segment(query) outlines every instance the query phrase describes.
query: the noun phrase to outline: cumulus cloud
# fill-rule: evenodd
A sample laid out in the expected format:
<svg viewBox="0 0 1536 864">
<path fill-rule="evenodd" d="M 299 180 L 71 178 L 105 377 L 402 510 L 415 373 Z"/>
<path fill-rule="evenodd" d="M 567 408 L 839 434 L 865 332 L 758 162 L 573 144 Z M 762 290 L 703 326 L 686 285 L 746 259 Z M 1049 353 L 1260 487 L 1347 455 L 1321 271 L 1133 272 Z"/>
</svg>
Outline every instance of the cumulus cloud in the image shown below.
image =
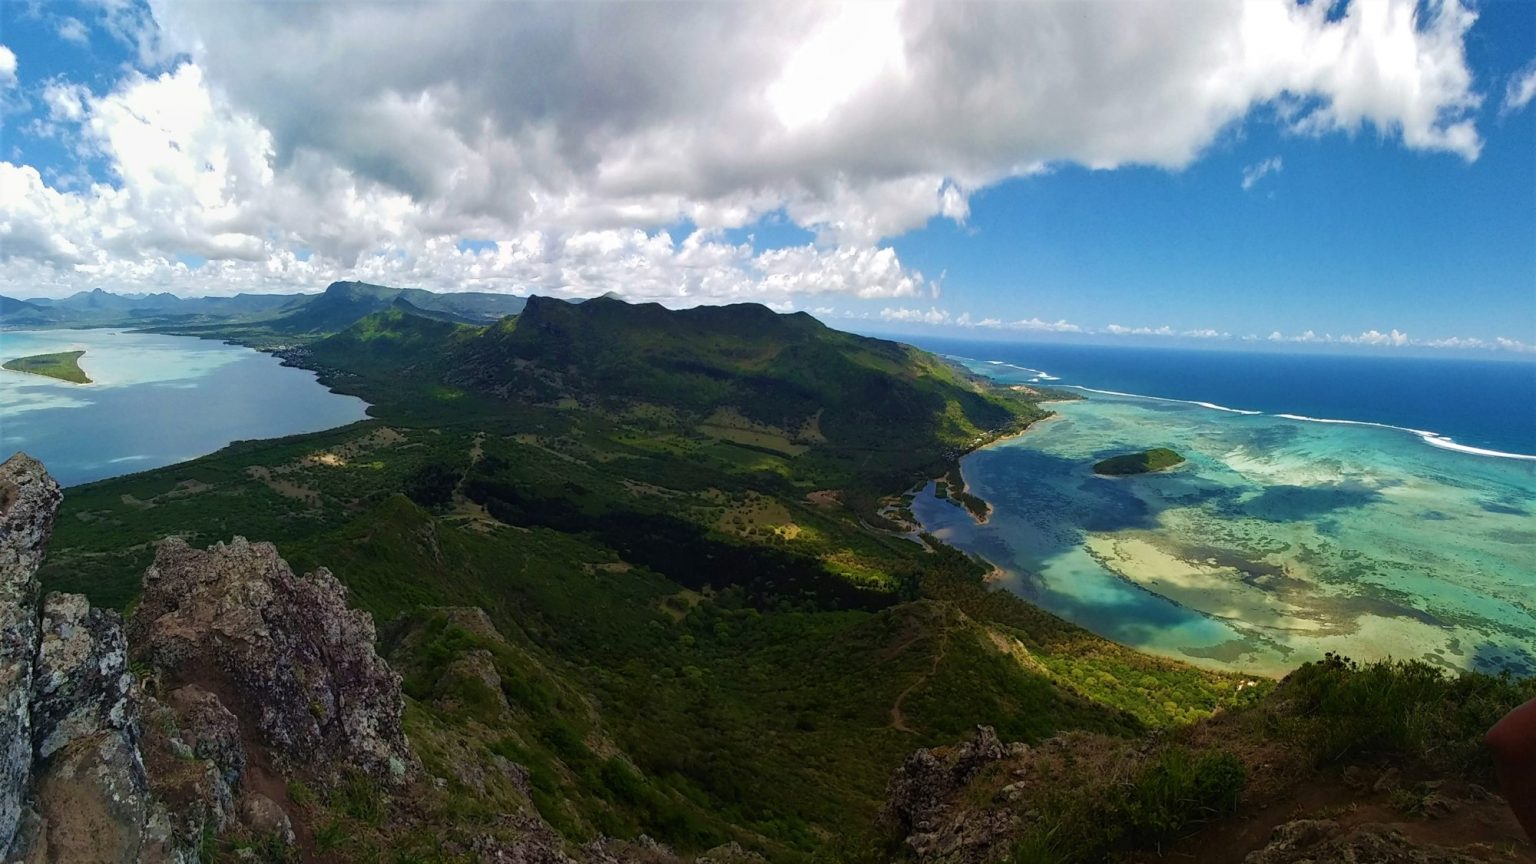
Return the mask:
<svg viewBox="0 0 1536 864">
<path fill-rule="evenodd" d="M 953 319 L 957 326 L 973 328 L 1022 331 L 1065 333 L 1081 333 L 1088 332 L 1082 327 L 1062 319 L 1052 322 L 1035 317 L 1026 319 L 1008 320 L 995 317 L 974 318 L 968 311 Z"/>
<path fill-rule="evenodd" d="M 89 45 L 89 31 L 87 26 L 77 18 L 66 16 L 59 20 L 56 29 L 57 35 L 64 41 L 81 46 Z"/>
<path fill-rule="evenodd" d="M 475 277 L 513 290 L 550 285 L 708 299 L 755 291 L 771 301 L 802 293 L 909 298 L 938 290 L 881 243 L 938 217 L 964 223 L 975 191 L 1067 161 L 1102 169 L 1137 163 L 1178 170 L 1195 160 L 1226 129 L 1269 106 L 1297 133 L 1315 135 L 1372 128 L 1406 147 L 1476 159 L 1481 141 L 1471 118 L 1478 104 L 1462 43 L 1475 15 L 1456 0 L 1356 2 L 1331 21 L 1326 3 L 1194 0 L 1170 12 L 1153 4 L 870 2 L 611 4 L 217 4 L 187 0 L 94 0 L 100 31 L 132 48 L 142 68 L 98 95 L 54 81 L 47 109 L 112 176 L 74 191 L 51 187 L 25 165 L 5 164 L 11 192 L 0 208 L 12 235 L 29 237 L 3 254 L 61 270 L 42 285 L 111 278 L 182 279 L 166 261 L 197 254 L 242 286 L 383 267 Z M 744 252 L 724 234 L 774 212 L 815 233 L 815 243 L 786 250 Z M 462 238 L 495 240 L 509 257 L 461 262 L 455 245 Z M 15 285 L 40 274 L 14 265 L 4 278 Z M 669 244 L 679 223 L 697 228 L 689 242 Z"/>
<path fill-rule="evenodd" d="M 893 322 L 918 323 L 933 325 L 947 324 L 950 320 L 950 315 L 947 311 L 932 307 L 926 311 L 920 309 L 901 307 L 896 308 L 888 307 L 881 310 L 879 316 L 881 320 Z"/>
<path fill-rule="evenodd" d="M 1536 60 L 1534 60 L 1523 69 L 1509 78 L 1501 108 L 1501 114 L 1509 114 L 1525 108 L 1536 96 Z"/>
<path fill-rule="evenodd" d="M 1245 191 L 1251 190 L 1253 186 L 1266 176 L 1283 170 L 1283 162 L 1280 156 L 1275 156 L 1244 168 L 1242 173 L 1241 188 Z"/>
<path fill-rule="evenodd" d="M 878 318 L 883 321 L 989 330 L 1062 333 L 1122 337 L 1150 337 L 1192 340 L 1234 340 L 1233 333 L 1212 328 L 1176 329 L 1170 326 L 1129 326 L 1111 323 L 1099 328 L 1085 327 L 1062 320 L 1049 322 L 1036 318 L 1008 321 L 995 317 L 976 318 L 969 311 L 954 315 L 938 306 L 929 308 L 887 307 L 880 312 Z M 1509 338 L 1448 337 L 1429 339 L 1414 339 L 1396 328 L 1383 332 L 1372 328 L 1357 334 L 1319 333 L 1311 329 L 1290 336 L 1275 330 L 1265 337 L 1254 334 L 1237 337 L 1237 341 L 1400 348 L 1407 347 L 1536 353 L 1536 345 Z M 856 319 L 867 317 L 822 307 L 812 311 L 826 317 Z"/>
<path fill-rule="evenodd" d="M 1503 351 L 1520 353 L 1536 352 L 1536 345 L 1519 340 L 1503 337 L 1488 339 L 1473 337 L 1449 337 L 1426 339 L 1417 339 L 1400 330 L 1393 328 L 1385 332 L 1374 329 L 1370 329 L 1357 334 L 1347 334 L 1318 333 L 1310 328 L 1298 334 L 1286 335 L 1276 330 L 1267 337 L 1268 341 L 1288 343 L 1348 345 Z M 1254 341 L 1258 336 L 1243 337 L 1245 341 Z"/>
</svg>

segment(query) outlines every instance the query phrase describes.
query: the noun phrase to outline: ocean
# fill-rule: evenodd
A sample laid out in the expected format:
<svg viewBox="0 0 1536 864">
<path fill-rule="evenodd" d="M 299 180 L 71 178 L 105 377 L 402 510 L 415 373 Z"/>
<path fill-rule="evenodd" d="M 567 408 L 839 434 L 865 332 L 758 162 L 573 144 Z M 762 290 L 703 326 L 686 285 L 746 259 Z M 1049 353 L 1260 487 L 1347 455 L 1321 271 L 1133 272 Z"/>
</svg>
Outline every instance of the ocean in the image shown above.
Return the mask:
<svg viewBox="0 0 1536 864">
<path fill-rule="evenodd" d="M 954 340 L 904 339 L 936 353 L 1013 364 L 1044 374 L 1028 376 L 1045 384 L 1061 384 L 1199 402 L 1237 409 L 1324 419 L 1371 422 L 1431 433 L 1467 447 L 1536 457 L 1536 361 L 1313 354 L 1078 345 L 977 342 Z"/>
<path fill-rule="evenodd" d="M 234 441 L 276 437 L 331 428 L 366 418 L 367 405 L 357 398 L 333 393 L 317 382 L 313 372 L 282 366 L 277 358 L 244 347 L 187 337 L 97 329 L 0 332 L 0 359 L 84 349 L 80 365 L 93 383 L 80 385 L 13 371 L 0 371 L 0 460 L 19 450 L 40 460 L 60 483 L 67 486 L 145 470 L 205 455 Z"/>
<path fill-rule="evenodd" d="M 970 454 L 961 463 L 966 483 L 995 508 L 984 525 L 928 488 L 914 500 L 913 511 L 929 531 L 998 565 L 1001 586 L 1097 633 L 1136 648 L 1216 668 L 1275 676 L 1331 650 L 1359 659 L 1416 658 L 1445 667 L 1536 672 L 1536 454 L 1536 365 L 1531 363 L 957 342 L 924 339 L 918 343 L 1003 382 L 1076 387 L 1084 400 L 1051 405 L 1057 415 L 1020 436 Z M 1099 478 L 1090 467 L 1105 456 L 1159 446 L 1173 447 L 1189 460 L 1170 472 L 1127 478 Z"/>
</svg>

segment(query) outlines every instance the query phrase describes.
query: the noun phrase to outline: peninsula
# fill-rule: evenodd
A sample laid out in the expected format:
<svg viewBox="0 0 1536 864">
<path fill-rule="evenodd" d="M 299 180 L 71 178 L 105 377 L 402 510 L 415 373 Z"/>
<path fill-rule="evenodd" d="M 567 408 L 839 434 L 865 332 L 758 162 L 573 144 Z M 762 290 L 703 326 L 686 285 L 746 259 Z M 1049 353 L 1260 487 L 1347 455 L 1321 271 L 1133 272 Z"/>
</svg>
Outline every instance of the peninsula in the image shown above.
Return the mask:
<svg viewBox="0 0 1536 864">
<path fill-rule="evenodd" d="M 14 359 L 3 363 L 3 369 L 45 376 L 77 384 L 90 384 L 91 380 L 80 367 L 78 361 L 85 352 L 81 350 L 34 355 Z"/>
</svg>

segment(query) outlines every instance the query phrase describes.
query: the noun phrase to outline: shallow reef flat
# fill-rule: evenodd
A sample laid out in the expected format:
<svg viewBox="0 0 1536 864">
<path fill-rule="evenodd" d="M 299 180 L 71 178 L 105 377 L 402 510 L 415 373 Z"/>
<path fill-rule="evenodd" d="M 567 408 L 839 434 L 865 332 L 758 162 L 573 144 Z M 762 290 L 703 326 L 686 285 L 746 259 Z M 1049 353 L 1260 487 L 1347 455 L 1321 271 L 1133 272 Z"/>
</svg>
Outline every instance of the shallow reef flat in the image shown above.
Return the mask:
<svg viewBox="0 0 1536 864">
<path fill-rule="evenodd" d="M 1420 658 L 1453 668 L 1536 670 L 1536 463 L 1445 450 L 1403 430 L 1214 411 L 1198 405 L 1090 393 L 1090 399 L 1056 406 L 1061 418 L 1021 437 L 972 454 L 962 463 L 966 485 L 993 505 L 993 517 L 983 526 L 925 491 L 914 503 L 914 513 L 935 535 L 993 561 L 1005 574 L 999 584 L 1121 643 L 1211 666 L 1275 675 L 1332 650 L 1361 659 Z M 1190 461 L 1176 473 L 1125 478 L 1095 477 L 1091 466 L 1107 456 L 1152 446 L 1173 446 Z"/>
</svg>

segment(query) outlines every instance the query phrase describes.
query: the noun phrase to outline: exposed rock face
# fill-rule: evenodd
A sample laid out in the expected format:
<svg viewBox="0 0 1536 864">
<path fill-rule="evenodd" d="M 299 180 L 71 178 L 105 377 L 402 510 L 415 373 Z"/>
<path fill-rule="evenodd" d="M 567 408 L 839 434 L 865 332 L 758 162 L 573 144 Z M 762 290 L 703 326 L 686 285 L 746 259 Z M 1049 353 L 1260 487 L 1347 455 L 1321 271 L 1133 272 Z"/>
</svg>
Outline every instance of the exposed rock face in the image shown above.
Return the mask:
<svg viewBox="0 0 1536 864">
<path fill-rule="evenodd" d="M 57 753 L 37 778 L 34 799 L 39 816 L 37 833 L 18 846 L 25 848 L 24 861 L 98 863 L 196 861 L 192 839 L 175 835 L 166 808 L 151 797 L 148 780 L 138 749 L 130 738 L 119 731 L 109 730 L 74 739 Z"/>
<path fill-rule="evenodd" d="M 217 769 L 223 782 L 232 788 L 237 785 L 245 767 L 246 755 L 240 736 L 239 721 L 214 695 L 194 685 L 187 685 L 169 693 L 167 700 L 175 716 L 181 739 L 196 757 L 210 760 Z"/>
<path fill-rule="evenodd" d="M 909 756 L 887 786 L 887 800 L 880 819 L 900 832 L 918 860 L 985 861 L 1003 837 L 1016 827 L 1018 815 L 1008 810 L 980 810 L 969 813 L 951 806 L 956 798 L 979 772 L 993 763 L 1028 751 L 1021 745 L 1004 746 L 990 726 L 978 726 L 972 739 L 947 750 L 919 749 Z"/>
<path fill-rule="evenodd" d="M 403 703 L 398 677 L 374 651 L 375 628 L 369 614 L 346 607 L 344 587 L 325 569 L 297 577 L 269 543 L 250 543 L 238 536 L 230 543 L 199 551 L 174 538 L 163 542 L 145 575 L 143 596 L 129 626 L 134 649 L 175 683 L 194 683 L 218 695 L 224 706 L 255 726 L 261 740 L 282 767 L 335 772 L 353 766 L 381 779 L 401 778 L 413 762 L 401 727 Z"/>
<path fill-rule="evenodd" d="M 20 820 L 31 774 L 32 742 L 30 691 L 37 640 L 37 584 L 35 576 L 52 530 L 55 515 L 62 496 L 59 487 L 38 462 L 19 452 L 0 465 L 0 853 L 8 847 Z"/>
<path fill-rule="evenodd" d="M 19 453 L 0 466 L 0 852 L 8 862 L 178 862 L 195 860 L 195 844 L 177 831 L 166 808 L 154 798 L 138 744 L 140 696 L 127 669 L 127 648 L 117 614 L 95 609 L 80 595 L 52 593 L 39 605 L 36 578 L 61 498 L 60 489 L 37 462 Z"/>
<path fill-rule="evenodd" d="M 250 792 L 241 800 L 239 809 L 241 822 L 250 831 L 257 836 L 276 836 L 286 844 L 292 844 L 295 838 L 290 819 L 282 808 L 274 801 L 261 793 Z"/>
<path fill-rule="evenodd" d="M 132 681 L 127 669 L 127 648 L 117 613 L 92 608 L 83 595 L 50 593 L 43 602 L 39 644 L 33 682 L 33 742 L 37 759 L 46 759 L 71 742 L 105 729 L 117 730 L 133 738 L 138 705 L 130 698 Z"/>
<path fill-rule="evenodd" d="M 1312 864 L 1316 862 L 1338 862 L 1342 864 L 1473 864 L 1491 859 L 1491 855 L 1472 855 L 1467 852 L 1430 845 L 1417 845 L 1389 826 L 1372 823 L 1347 828 L 1328 818 L 1288 822 L 1276 828 L 1267 847 L 1246 855 L 1245 864 Z"/>
</svg>

